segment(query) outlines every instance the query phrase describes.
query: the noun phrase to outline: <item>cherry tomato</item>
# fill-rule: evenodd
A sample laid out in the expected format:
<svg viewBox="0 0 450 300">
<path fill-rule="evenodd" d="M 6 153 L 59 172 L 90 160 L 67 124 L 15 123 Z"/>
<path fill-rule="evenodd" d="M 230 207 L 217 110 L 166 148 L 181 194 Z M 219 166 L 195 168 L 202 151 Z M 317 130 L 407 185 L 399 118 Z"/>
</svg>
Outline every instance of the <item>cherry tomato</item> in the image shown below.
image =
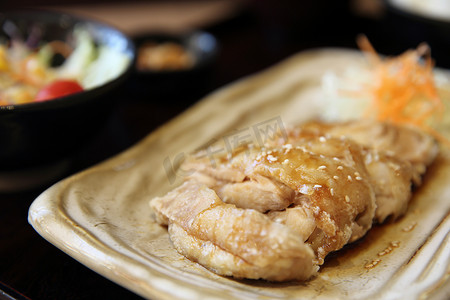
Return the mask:
<svg viewBox="0 0 450 300">
<path fill-rule="evenodd" d="M 67 96 L 67 95 L 83 91 L 83 87 L 75 80 L 56 80 L 43 88 L 39 91 L 34 100 L 36 102 L 40 102 L 60 97 Z"/>
</svg>

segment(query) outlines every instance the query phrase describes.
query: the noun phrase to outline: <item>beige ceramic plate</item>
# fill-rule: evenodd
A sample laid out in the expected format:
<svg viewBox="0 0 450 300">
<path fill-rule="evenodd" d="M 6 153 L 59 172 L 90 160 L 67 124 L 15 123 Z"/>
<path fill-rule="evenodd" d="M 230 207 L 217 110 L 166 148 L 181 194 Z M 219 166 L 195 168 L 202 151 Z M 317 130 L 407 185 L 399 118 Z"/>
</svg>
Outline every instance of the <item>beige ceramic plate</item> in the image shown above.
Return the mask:
<svg viewBox="0 0 450 300">
<path fill-rule="evenodd" d="M 332 69 L 337 72 L 363 61 L 359 53 L 346 50 L 326 49 L 301 53 L 264 72 L 227 87 L 211 95 L 189 110 L 150 135 L 134 147 L 112 159 L 60 182 L 46 191 L 35 200 L 29 211 L 29 222 L 47 240 L 88 267 L 117 283 L 147 298 L 161 299 L 417 299 L 424 297 L 438 299 L 449 298 L 450 224 L 450 157 L 445 152 L 427 174 L 424 186 L 417 191 L 406 216 L 395 223 L 376 227 L 363 239 L 328 257 L 318 276 L 308 282 L 270 283 L 262 281 L 240 281 L 218 276 L 179 255 L 172 247 L 165 228 L 155 224 L 148 203 L 152 197 L 163 194 L 174 187 L 186 172 L 176 167 L 183 155 L 218 138 L 228 142 L 252 139 L 255 143 L 286 124 L 300 122 L 320 114 L 320 79 L 325 71 Z M 216 152 L 227 149 L 211 149 Z"/>
</svg>

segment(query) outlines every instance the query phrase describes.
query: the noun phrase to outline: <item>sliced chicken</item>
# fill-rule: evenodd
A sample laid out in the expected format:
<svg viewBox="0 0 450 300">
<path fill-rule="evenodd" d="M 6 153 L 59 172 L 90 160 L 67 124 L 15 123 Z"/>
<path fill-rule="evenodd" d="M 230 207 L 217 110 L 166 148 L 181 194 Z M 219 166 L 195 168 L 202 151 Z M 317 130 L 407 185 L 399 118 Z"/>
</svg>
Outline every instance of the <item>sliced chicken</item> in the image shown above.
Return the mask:
<svg viewBox="0 0 450 300">
<path fill-rule="evenodd" d="M 378 151 L 371 149 L 364 150 L 365 161 L 365 165 L 370 176 L 370 180 L 375 192 L 377 208 L 375 214 L 375 221 L 379 223 L 383 222 L 389 217 L 394 220 L 403 215 L 406 211 L 412 196 L 412 184 L 416 175 L 413 167 L 408 161 L 404 161 Z"/>
<path fill-rule="evenodd" d="M 301 147 L 282 147 L 250 154 L 238 154 L 229 162 L 223 161 L 222 165 L 208 168 L 205 164 L 197 168 L 202 171 L 190 179 L 201 183 L 216 191 L 222 201 L 233 204 L 240 208 L 251 208 L 263 212 L 269 212 L 268 216 L 273 216 L 275 211 L 279 211 L 278 219 L 283 218 L 283 214 L 295 212 L 289 206 L 297 206 L 297 210 L 302 210 L 306 215 L 314 217 L 314 224 L 310 223 L 309 227 L 315 227 L 304 231 L 295 225 L 304 221 L 284 223 L 295 232 L 299 233 L 303 240 L 312 245 L 316 255 L 315 263 L 322 264 L 325 257 L 329 252 L 341 249 L 345 244 L 361 237 L 371 228 L 376 206 L 374 192 L 367 178 L 357 178 L 356 174 L 366 174 L 360 147 L 356 144 L 335 139 L 335 146 L 340 152 L 341 158 L 314 153 Z M 233 169 L 238 174 L 244 174 L 242 182 L 226 181 L 222 174 L 222 170 L 226 164 L 229 175 Z M 308 142 L 310 149 L 323 147 L 323 141 L 318 137 L 313 137 Z M 242 178 L 242 176 L 227 176 L 227 178 Z"/>
<path fill-rule="evenodd" d="M 383 223 L 388 217 L 395 219 L 404 214 L 407 208 L 408 203 L 411 198 L 411 186 L 417 175 L 417 174 L 409 161 L 399 159 L 384 151 L 378 150 L 357 144 L 352 140 L 344 136 L 336 137 L 331 136 L 326 132 L 320 131 L 316 128 L 327 129 L 326 125 L 314 123 L 314 130 L 310 129 L 312 125 L 308 124 L 306 128 L 301 127 L 288 131 L 288 142 L 290 145 L 303 147 L 315 153 L 339 159 L 344 164 L 354 167 L 358 169 L 354 179 L 365 178 L 371 183 L 375 193 L 377 207 L 375 215 L 376 222 Z M 318 137 L 323 143 L 312 143 L 312 141 Z M 360 159 L 356 161 L 354 153 L 360 153 Z M 276 139 L 275 144 L 281 142 Z"/>
<path fill-rule="evenodd" d="M 200 182 L 213 189 L 224 202 L 234 204 L 238 207 L 245 208 L 251 208 L 263 213 L 272 210 L 281 210 L 286 208 L 292 203 L 294 195 L 294 190 L 282 183 L 260 175 L 253 175 L 250 179 L 245 170 L 245 166 L 237 167 L 233 162 L 252 156 L 247 152 L 238 151 L 234 156 L 227 158 L 225 156 L 217 157 L 218 164 L 213 165 L 201 155 L 202 159 L 192 158 L 185 163 L 184 168 L 199 170 L 188 178 Z"/>
<path fill-rule="evenodd" d="M 325 138 L 335 137 L 341 139 L 350 139 L 364 146 L 364 163 L 369 173 L 371 182 L 375 191 L 377 201 L 376 221 L 380 223 L 384 221 L 389 217 L 395 219 L 404 214 L 411 198 L 411 184 L 421 184 L 421 178 L 427 167 L 436 157 L 439 147 L 433 138 L 415 127 L 396 125 L 389 123 L 364 120 L 355 122 L 331 123 L 311 122 L 295 128 L 288 131 L 289 141 L 293 143 L 303 143 L 306 137 L 316 135 Z M 329 147 L 325 149 L 329 154 L 333 147 Z"/>
<path fill-rule="evenodd" d="M 228 183 L 216 189 L 219 196 L 225 202 L 232 203 L 241 208 L 251 208 L 261 212 L 267 212 L 273 210 L 281 210 L 286 208 L 292 203 L 294 196 L 294 190 L 282 183 L 271 179 L 264 176 L 256 174 L 242 182 L 236 183 Z"/>
<path fill-rule="evenodd" d="M 374 222 L 382 222 L 389 217 L 396 218 L 404 214 L 411 196 L 411 186 L 413 182 L 418 185 L 426 168 L 436 156 L 437 146 L 431 137 L 413 128 L 377 122 L 362 121 L 353 123 L 327 124 L 316 122 L 289 129 L 283 138 L 271 140 L 262 150 L 245 144 L 231 153 L 215 156 L 213 163 L 203 150 L 193 156 L 184 164 L 183 169 L 196 170 L 182 185 L 162 197 L 155 198 L 150 202 L 158 223 L 169 226 L 169 235 L 176 249 L 182 254 L 219 274 L 241 278 L 263 279 L 278 281 L 309 278 L 324 261 L 326 255 L 364 236 Z"/>
<path fill-rule="evenodd" d="M 420 184 L 421 176 L 429 165 L 433 162 L 438 152 L 438 146 L 434 138 L 417 128 L 412 126 L 402 125 L 396 125 L 386 122 L 379 122 L 368 120 L 358 120 L 358 121 L 339 123 L 332 123 L 312 122 L 301 126 L 301 129 L 305 129 L 314 131 L 318 134 L 326 134 L 332 136 L 350 138 L 360 144 L 385 153 L 403 160 L 410 162 L 416 172 L 414 178 L 416 184 Z"/>
<path fill-rule="evenodd" d="M 271 211 L 267 213 L 267 216 L 275 222 L 283 224 L 287 226 L 302 238 L 303 241 L 307 241 L 316 228 L 316 222 L 313 211 L 307 207 L 299 205 L 294 205 L 296 206 L 286 208 L 285 210 L 279 211 Z"/>
<path fill-rule="evenodd" d="M 308 237 L 307 242 L 311 244 L 317 255 L 317 263 L 322 264 L 325 257 L 328 253 L 342 248 L 345 244 L 361 237 L 371 228 L 376 207 L 373 189 L 369 182 L 365 179 L 355 180 L 357 169 L 344 164 L 339 160 L 311 152 L 301 147 L 273 149 L 269 152 L 262 153 L 255 158 L 236 162 L 235 164 L 244 164 L 248 176 L 262 175 L 284 184 L 295 190 L 296 198 L 291 202 L 300 206 L 314 216 L 316 227 L 314 231 L 318 234 Z M 314 143 L 322 143 L 317 138 Z"/>
<path fill-rule="evenodd" d="M 257 279 L 261 278 L 274 281 L 296 280 L 304 280 L 309 278 L 315 273 L 317 268 L 313 265 L 314 255 L 312 249 L 287 227 L 272 221 L 265 215 L 251 209 L 244 209 L 222 202 L 213 190 L 200 183 L 188 181 L 163 197 L 152 199 L 151 205 L 160 223 L 169 226 L 170 238 L 179 252 L 219 274 L 243 278 Z"/>
</svg>

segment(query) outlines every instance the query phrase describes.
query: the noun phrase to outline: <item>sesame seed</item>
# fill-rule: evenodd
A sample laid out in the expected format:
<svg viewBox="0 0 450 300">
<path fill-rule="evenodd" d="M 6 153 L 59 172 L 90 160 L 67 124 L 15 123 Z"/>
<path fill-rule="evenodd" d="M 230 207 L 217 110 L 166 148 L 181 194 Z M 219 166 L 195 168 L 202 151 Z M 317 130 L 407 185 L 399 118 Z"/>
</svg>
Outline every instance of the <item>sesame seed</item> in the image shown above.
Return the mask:
<svg viewBox="0 0 450 300">
<path fill-rule="evenodd" d="M 392 247 L 388 247 L 382 251 L 378 253 L 378 256 L 383 256 L 388 254 L 392 252 L 393 248 Z"/>
<path fill-rule="evenodd" d="M 337 157 L 333 157 L 333 160 L 335 161 L 339 161 L 341 160 Z"/>
<path fill-rule="evenodd" d="M 337 169 L 339 170 L 343 170 L 343 166 L 338 166 Z"/>
<path fill-rule="evenodd" d="M 381 260 L 380 259 L 376 259 L 374 260 L 370 263 L 366 265 L 365 266 L 366 269 L 371 269 L 373 268 L 381 262 Z"/>
<path fill-rule="evenodd" d="M 340 179 L 339 178 L 339 177 L 335 175 L 335 176 L 332 177 L 336 180 Z"/>
<path fill-rule="evenodd" d="M 360 173 L 356 171 L 357 172 L 354 172 L 355 177 L 356 176 L 360 176 Z"/>
<path fill-rule="evenodd" d="M 290 162 L 288 161 L 290 160 L 286 159 L 281 163 L 284 165 L 288 164 Z"/>
<path fill-rule="evenodd" d="M 326 142 L 326 138 L 324 136 L 320 136 L 319 139 L 319 141 L 323 143 L 324 142 Z"/>
<path fill-rule="evenodd" d="M 334 195 L 334 189 L 332 188 L 330 188 L 330 193 L 333 197 Z"/>
<path fill-rule="evenodd" d="M 347 177 L 349 181 L 352 181 L 352 178 L 349 174 L 348 177 Z"/>
<path fill-rule="evenodd" d="M 348 204 L 350 201 L 350 199 L 348 195 L 345 196 L 345 200 Z"/>
<path fill-rule="evenodd" d="M 319 166 L 317 169 L 320 170 L 326 169 L 326 166 L 324 165 Z"/>
<path fill-rule="evenodd" d="M 314 188 L 321 188 L 322 186 L 318 184 L 314 185 Z"/>
<path fill-rule="evenodd" d="M 416 222 L 412 222 L 411 224 L 406 227 L 405 227 L 401 230 L 405 232 L 409 232 L 411 231 L 415 228 L 417 224 Z"/>
<path fill-rule="evenodd" d="M 362 177 L 358 176 L 354 178 L 358 181 L 361 181 L 362 179 Z"/>
<path fill-rule="evenodd" d="M 400 243 L 399 241 L 392 241 L 390 244 L 391 246 L 395 248 L 399 247 Z"/>
<path fill-rule="evenodd" d="M 270 154 L 267 156 L 267 159 L 272 162 L 278 161 L 276 160 L 278 159 Z"/>
</svg>

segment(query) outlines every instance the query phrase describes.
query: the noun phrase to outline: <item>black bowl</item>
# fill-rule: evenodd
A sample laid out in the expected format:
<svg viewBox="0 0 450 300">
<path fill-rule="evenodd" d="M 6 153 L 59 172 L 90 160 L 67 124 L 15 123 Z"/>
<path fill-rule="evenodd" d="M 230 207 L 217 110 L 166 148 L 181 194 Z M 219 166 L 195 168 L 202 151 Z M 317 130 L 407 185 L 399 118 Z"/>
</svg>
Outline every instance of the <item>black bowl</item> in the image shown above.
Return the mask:
<svg viewBox="0 0 450 300">
<path fill-rule="evenodd" d="M 87 30 L 97 45 L 105 45 L 116 49 L 130 58 L 130 62 L 123 72 L 116 78 L 98 87 L 75 94 L 43 102 L 4 106 L 0 106 L 0 170 L 15 170 L 44 164 L 66 158 L 74 151 L 87 142 L 102 127 L 114 106 L 116 98 L 114 92 L 120 87 L 131 72 L 135 53 L 134 44 L 127 36 L 111 26 L 96 21 L 58 12 L 37 10 L 0 13 L 0 38 L 4 39 L 10 36 L 2 30 L 9 24 L 13 24 L 23 37 L 27 37 L 30 28 L 39 28 L 41 34 L 40 41 L 66 40 L 72 37 L 74 26 L 81 26 Z"/>
<path fill-rule="evenodd" d="M 185 69 L 171 70 L 164 69 L 160 70 L 140 70 L 135 65 L 133 76 L 133 80 L 130 80 L 131 88 L 131 92 L 137 97 L 145 100 L 158 101 L 162 99 L 166 100 L 185 101 L 189 98 L 194 99 L 201 96 L 208 88 L 211 71 L 218 53 L 218 43 L 216 39 L 212 34 L 202 31 L 195 31 L 182 34 L 158 33 L 149 33 L 134 37 L 133 40 L 137 50 L 137 55 L 139 55 L 139 49 L 148 42 L 152 42 L 157 44 L 171 42 L 181 46 L 194 57 L 194 65 Z"/>
</svg>

